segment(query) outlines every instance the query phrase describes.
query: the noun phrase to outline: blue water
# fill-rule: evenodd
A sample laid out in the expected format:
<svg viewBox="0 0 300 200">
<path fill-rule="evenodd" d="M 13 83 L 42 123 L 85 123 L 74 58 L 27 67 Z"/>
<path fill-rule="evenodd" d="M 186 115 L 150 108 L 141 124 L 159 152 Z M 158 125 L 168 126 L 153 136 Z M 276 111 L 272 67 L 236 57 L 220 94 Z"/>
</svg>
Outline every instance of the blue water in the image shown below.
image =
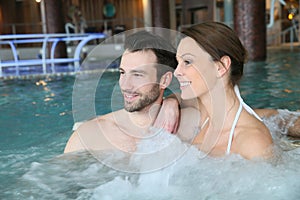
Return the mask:
<svg viewBox="0 0 300 200">
<path fill-rule="evenodd" d="M 186 160 L 156 173 L 142 176 L 124 174 L 105 167 L 90 155 L 84 154 L 78 154 L 61 157 L 65 144 L 72 132 L 73 121 L 72 94 L 75 77 L 71 76 L 33 78 L 29 80 L 0 80 L 0 199 L 142 199 L 181 199 L 185 197 L 189 199 L 226 199 L 230 198 L 241 199 L 299 199 L 300 177 L 299 148 L 287 152 L 279 150 L 282 157 L 276 164 L 262 163 L 251 163 L 233 155 L 227 160 L 220 158 L 205 158 L 201 160 L 197 160 L 199 152 L 187 154 Z M 268 58 L 265 62 L 249 63 L 245 69 L 245 75 L 241 84 L 241 93 L 247 103 L 256 108 L 285 108 L 291 110 L 300 109 L 300 78 L 300 51 L 270 50 L 268 54 Z M 118 73 L 109 72 L 103 75 L 97 88 L 95 102 L 97 116 L 112 111 L 110 100 L 118 79 Z M 86 119 L 94 116 L 87 114 Z"/>
<path fill-rule="evenodd" d="M 1 160 L 0 167 L 0 197 L 13 188 L 18 178 L 28 170 L 32 162 L 42 162 L 54 157 L 62 153 L 65 145 L 71 133 L 73 124 L 72 105 L 72 93 L 75 76 L 61 76 L 63 77 L 37 78 L 29 80 L 4 80 L 0 81 L 0 139 L 0 156 Z M 112 111 L 106 105 L 110 105 L 110 92 L 112 88 L 101 86 L 106 83 L 115 83 L 118 79 L 118 73 L 107 73 L 103 76 L 97 92 L 101 94 L 96 101 L 98 115 Z M 47 85 L 39 85 L 42 82 Z"/>
<path fill-rule="evenodd" d="M 244 72 L 244 76 L 241 82 L 241 93 L 245 101 L 253 107 L 260 108 L 284 108 L 292 110 L 300 109 L 300 89 L 299 85 L 300 79 L 300 72 L 299 68 L 300 64 L 300 54 L 299 50 L 292 51 L 288 49 L 284 50 L 275 49 L 273 50 L 269 50 L 268 56 L 266 61 L 262 62 L 250 63 L 245 67 Z"/>
</svg>

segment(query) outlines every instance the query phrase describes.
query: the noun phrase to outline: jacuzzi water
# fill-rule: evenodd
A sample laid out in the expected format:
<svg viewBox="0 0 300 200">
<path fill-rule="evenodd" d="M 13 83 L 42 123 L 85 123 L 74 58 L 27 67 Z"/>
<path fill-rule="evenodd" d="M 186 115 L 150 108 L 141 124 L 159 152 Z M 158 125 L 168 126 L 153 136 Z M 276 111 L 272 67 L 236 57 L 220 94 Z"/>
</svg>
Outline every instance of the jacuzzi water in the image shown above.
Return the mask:
<svg viewBox="0 0 300 200">
<path fill-rule="evenodd" d="M 282 110 L 279 115 L 265 120 L 272 133 L 275 143 L 276 157 L 269 162 L 258 160 L 252 161 L 246 160 L 237 155 L 232 155 L 225 157 L 212 157 L 206 156 L 195 148 L 182 143 L 173 135 L 163 134 L 164 141 L 174 141 L 170 147 L 168 158 L 158 153 L 150 157 L 138 156 L 129 156 L 120 152 L 98 152 L 93 154 L 82 152 L 62 155 L 64 147 L 72 131 L 73 122 L 72 93 L 75 77 L 70 75 L 44 78 L 34 78 L 30 80 L 0 80 L 0 195 L 0 199 L 132 199 L 252 199 L 300 199 L 300 164 L 299 159 L 300 153 L 299 142 L 284 136 L 286 131 L 276 122 L 281 118 L 288 118 L 292 115 L 300 115 L 299 112 L 292 113 L 288 111 Z M 268 59 L 264 62 L 248 64 L 245 69 L 245 74 L 240 89 L 246 103 L 256 108 L 270 108 L 294 110 L 299 109 L 300 101 L 300 69 L 300 53 L 295 49 L 294 51 L 282 50 L 269 50 Z M 118 81 L 118 73 L 104 73 L 97 88 L 95 103 L 97 116 L 111 111 L 111 92 Z M 160 145 L 157 140 L 150 143 L 140 145 L 140 151 L 153 147 L 154 149 Z M 124 169 L 136 173 L 131 173 L 114 169 Z M 87 119 L 92 116 L 85 116 Z"/>
</svg>

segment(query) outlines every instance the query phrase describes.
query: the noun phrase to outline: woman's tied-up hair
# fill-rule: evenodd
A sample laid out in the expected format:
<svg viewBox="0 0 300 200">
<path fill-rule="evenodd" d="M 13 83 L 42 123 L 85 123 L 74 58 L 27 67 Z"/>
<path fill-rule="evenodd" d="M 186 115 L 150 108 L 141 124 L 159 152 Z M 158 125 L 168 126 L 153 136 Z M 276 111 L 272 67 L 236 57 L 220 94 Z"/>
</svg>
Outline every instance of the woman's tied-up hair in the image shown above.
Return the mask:
<svg viewBox="0 0 300 200">
<path fill-rule="evenodd" d="M 230 75 L 230 82 L 233 86 L 238 84 L 243 74 L 243 70 L 244 64 L 246 60 L 247 54 L 246 50 L 239 39 L 236 33 L 230 28 L 223 23 L 215 22 L 203 22 L 205 23 L 198 24 L 184 30 L 183 33 L 186 36 L 190 37 L 196 41 L 202 49 L 208 53 L 212 57 L 213 61 L 220 62 L 223 56 L 229 56 L 231 60 Z"/>
</svg>

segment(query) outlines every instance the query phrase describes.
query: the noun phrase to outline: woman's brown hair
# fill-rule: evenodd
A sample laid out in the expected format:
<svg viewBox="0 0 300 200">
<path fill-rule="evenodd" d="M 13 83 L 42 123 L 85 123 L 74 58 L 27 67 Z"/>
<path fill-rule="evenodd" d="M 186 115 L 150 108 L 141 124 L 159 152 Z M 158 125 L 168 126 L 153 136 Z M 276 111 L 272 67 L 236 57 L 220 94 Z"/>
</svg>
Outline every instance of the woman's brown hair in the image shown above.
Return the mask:
<svg viewBox="0 0 300 200">
<path fill-rule="evenodd" d="M 224 56 L 229 56 L 231 60 L 230 75 L 230 81 L 233 86 L 238 84 L 243 74 L 243 69 L 247 54 L 246 50 L 239 39 L 235 32 L 230 28 L 224 24 L 219 22 L 203 22 L 205 23 L 198 24 L 184 30 L 182 33 L 186 36 L 193 38 L 199 45 L 203 50 L 210 54 L 213 60 L 217 62 L 221 62 L 221 58 Z"/>
</svg>

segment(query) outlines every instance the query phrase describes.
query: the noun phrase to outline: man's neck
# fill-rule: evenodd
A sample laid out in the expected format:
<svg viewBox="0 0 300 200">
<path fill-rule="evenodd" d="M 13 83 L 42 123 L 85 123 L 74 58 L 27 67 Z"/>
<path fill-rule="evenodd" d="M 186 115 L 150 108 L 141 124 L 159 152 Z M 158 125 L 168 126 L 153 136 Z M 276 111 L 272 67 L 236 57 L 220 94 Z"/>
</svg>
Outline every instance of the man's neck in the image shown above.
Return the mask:
<svg viewBox="0 0 300 200">
<path fill-rule="evenodd" d="M 138 128 L 145 129 L 149 128 L 153 123 L 155 120 L 160 109 L 160 103 L 155 103 L 153 104 L 148 106 L 143 109 L 144 110 L 133 112 L 128 112 L 128 115 L 130 120 L 133 124 L 135 126 Z"/>
<path fill-rule="evenodd" d="M 130 120 L 130 121 L 135 127 L 143 129 L 148 129 L 153 123 L 155 121 L 158 114 L 160 110 L 161 105 L 163 101 L 163 95 L 164 91 L 162 89 L 159 96 L 155 102 L 143 108 L 142 110 L 134 112 L 128 112 L 128 116 Z"/>
</svg>

